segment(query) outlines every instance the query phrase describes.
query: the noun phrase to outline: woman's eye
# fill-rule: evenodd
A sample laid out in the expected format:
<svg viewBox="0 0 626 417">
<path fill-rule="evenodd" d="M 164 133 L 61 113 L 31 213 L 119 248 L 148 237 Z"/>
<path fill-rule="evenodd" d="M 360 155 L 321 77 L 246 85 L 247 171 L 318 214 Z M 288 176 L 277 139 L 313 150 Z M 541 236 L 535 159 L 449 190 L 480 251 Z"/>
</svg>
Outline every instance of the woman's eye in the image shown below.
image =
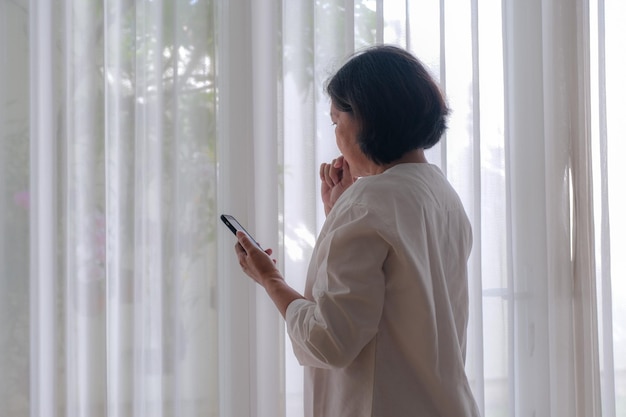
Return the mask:
<svg viewBox="0 0 626 417">
<path fill-rule="evenodd" d="M 335 126 L 338 124 L 335 122 L 331 122 L 331 126 Z"/>
</svg>

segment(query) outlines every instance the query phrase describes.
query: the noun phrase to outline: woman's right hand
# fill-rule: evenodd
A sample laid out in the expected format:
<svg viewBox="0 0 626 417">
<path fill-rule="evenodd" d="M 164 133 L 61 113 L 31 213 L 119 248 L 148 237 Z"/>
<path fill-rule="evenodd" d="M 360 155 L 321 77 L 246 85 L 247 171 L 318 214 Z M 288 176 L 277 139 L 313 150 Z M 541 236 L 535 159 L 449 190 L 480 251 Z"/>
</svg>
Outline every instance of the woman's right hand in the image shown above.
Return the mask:
<svg viewBox="0 0 626 417">
<path fill-rule="evenodd" d="M 345 190 L 353 184 L 356 179 L 352 176 L 349 165 L 343 156 L 339 156 L 330 163 L 322 163 L 320 167 L 321 191 L 321 195 L 326 215 L 330 212 L 335 203 Z"/>
</svg>

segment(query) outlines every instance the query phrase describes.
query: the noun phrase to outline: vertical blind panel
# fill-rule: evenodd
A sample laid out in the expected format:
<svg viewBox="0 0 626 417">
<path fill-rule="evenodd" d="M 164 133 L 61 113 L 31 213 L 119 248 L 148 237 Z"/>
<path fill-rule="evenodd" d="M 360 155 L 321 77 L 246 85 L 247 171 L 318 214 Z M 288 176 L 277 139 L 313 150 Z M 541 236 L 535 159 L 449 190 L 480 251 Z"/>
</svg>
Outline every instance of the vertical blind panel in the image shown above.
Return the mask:
<svg viewBox="0 0 626 417">
<path fill-rule="evenodd" d="M 319 198 L 316 173 L 318 169 L 315 158 L 316 126 L 315 110 L 317 89 L 314 85 L 315 78 L 315 34 L 313 5 L 307 0 L 283 2 L 283 59 L 282 66 L 284 111 L 283 116 L 283 155 L 282 176 L 284 184 L 283 228 L 284 262 L 285 277 L 288 283 L 301 293 L 304 291 L 307 266 L 317 234 L 317 206 Z M 302 416 L 303 372 L 293 353 L 290 340 L 286 337 L 285 345 L 285 415 L 289 417 Z"/>
<path fill-rule="evenodd" d="M 428 0 L 419 2 L 409 1 L 406 2 L 407 24 L 407 48 L 411 50 L 428 68 L 436 80 L 440 80 L 441 76 L 440 59 L 441 44 L 442 40 L 440 36 L 440 13 L 439 0 Z"/>
<path fill-rule="evenodd" d="M 376 16 L 375 20 L 376 24 L 376 30 L 375 34 L 376 38 L 376 44 L 382 44 L 384 41 L 384 24 L 385 26 L 384 17 L 384 0 L 375 0 L 376 6 L 375 5 Z"/>
<path fill-rule="evenodd" d="M 27 415 L 31 398 L 36 398 L 29 389 L 30 380 L 29 373 L 35 363 L 29 364 L 29 349 L 31 325 L 29 311 L 29 215 L 33 209 L 34 191 L 29 185 L 30 156 L 29 125 L 29 54 L 33 52 L 33 47 L 29 45 L 29 37 L 35 39 L 28 33 L 30 13 L 19 3 L 1 1 L 0 6 L 0 239 L 0 370 L 0 414 L 19 417 Z"/>
<path fill-rule="evenodd" d="M 216 3 L 220 18 L 214 20 L 219 26 L 218 60 L 219 67 L 217 80 L 219 84 L 218 141 L 219 193 L 216 201 L 220 211 L 234 214 L 249 227 L 254 207 L 254 189 L 252 127 L 250 123 L 253 117 L 250 93 L 252 86 L 251 31 L 249 2 L 220 2 Z M 233 253 L 233 236 L 221 223 L 218 227 L 218 259 L 219 341 L 220 415 L 248 415 L 254 406 L 253 390 L 248 381 L 255 381 L 254 354 L 254 329 L 251 325 L 254 315 L 256 288 L 242 272 Z M 246 388 L 242 396 L 242 387 Z"/>
<path fill-rule="evenodd" d="M 255 202 L 255 232 L 258 240 L 262 241 L 264 247 L 276 248 L 278 241 L 278 199 L 275 192 L 269 199 L 264 189 L 278 190 L 278 156 L 277 135 L 278 109 L 277 94 L 279 37 L 274 29 L 279 24 L 278 7 L 272 0 L 257 0 L 252 3 L 251 12 L 255 18 L 252 22 L 252 35 L 253 89 L 252 93 L 253 103 L 254 178 L 255 183 L 254 188 L 258 193 Z M 256 285 L 256 309 L 255 314 L 256 328 L 264 330 L 257 332 L 255 346 L 257 374 L 252 386 L 256 396 L 256 413 L 258 417 L 273 417 L 282 415 L 283 405 L 275 400 L 283 393 L 281 372 L 283 354 L 277 347 L 284 326 L 274 304 L 262 287 Z"/>
<path fill-rule="evenodd" d="M 598 307 L 598 325 L 602 412 L 604 416 L 615 417 L 615 384 L 613 338 L 613 314 L 610 303 L 612 290 L 610 265 L 611 261 L 610 236 L 608 202 L 606 118 L 606 50 L 605 9 L 603 0 L 589 1 L 590 85 L 591 132 L 593 159 L 593 190 L 595 226 L 596 292 Z"/>
<path fill-rule="evenodd" d="M 478 35 L 478 56 L 480 95 L 479 109 L 480 143 L 480 164 L 481 222 L 480 229 L 482 300 L 482 339 L 484 410 L 484 415 L 496 415 L 509 409 L 509 377 L 510 360 L 509 331 L 507 255 L 506 246 L 507 237 L 506 190 L 504 147 L 504 99 L 502 21 L 501 3 L 478 1 L 477 7 Z"/>
<path fill-rule="evenodd" d="M 481 126 L 481 116 L 480 112 L 481 98 L 480 92 L 481 88 L 480 77 L 479 17 L 478 0 L 472 0 L 470 20 L 471 24 L 472 86 L 472 150 L 471 155 L 473 171 L 472 178 L 473 195 L 472 199 L 471 220 L 473 227 L 474 242 L 473 249 L 469 264 L 469 298 L 470 312 L 467 332 L 468 336 L 466 360 L 466 371 L 470 380 L 470 384 L 480 410 L 484 413 L 484 359 L 483 355 L 484 347 L 482 334 L 484 334 L 482 315 L 482 260 L 483 241 L 482 236 L 482 195 Z"/>
<path fill-rule="evenodd" d="M 7 318 L 13 313 L 9 303 L 9 293 L 13 297 L 17 297 L 17 292 L 11 290 L 7 277 L 12 275 L 8 267 L 8 242 L 1 236 L 6 236 L 8 231 L 7 219 L 0 215 L 0 334 L 8 334 L 12 333 L 10 322 Z M 0 2 L 0 98 L 6 101 L 5 97 L 9 97 L 6 86 L 9 70 L 7 63 L 8 59 L 8 50 L 6 39 L 12 35 L 12 29 L 7 25 L 8 14 L 6 2 Z M 0 211 L 5 212 L 11 212 L 9 202 L 5 196 L 9 195 L 9 174 L 8 153 L 4 147 L 0 147 Z M 0 103 L 0 140 L 5 140 L 9 136 L 7 126 L 9 118 L 7 104 Z M 8 354 L 0 356 L 0 368 L 8 375 L 14 372 L 15 364 L 12 365 Z M 10 401 L 7 394 L 11 391 L 8 382 L 0 380 L 0 403 L 6 404 Z M 5 345 L 4 340 L 0 339 L 0 349 Z"/>
<path fill-rule="evenodd" d="M 136 197 L 135 247 L 138 252 L 136 258 L 136 275 L 139 279 L 138 288 L 140 299 L 136 306 L 140 326 L 135 327 L 136 387 L 135 413 L 139 416 L 162 416 L 164 410 L 162 406 L 166 393 L 164 386 L 167 375 L 164 368 L 164 281 L 163 221 L 165 212 L 163 181 L 163 107 L 162 86 L 163 66 L 162 6 L 161 1 L 141 2 L 137 8 L 137 69 L 136 80 L 138 88 L 136 102 L 137 121 L 136 128 L 137 153 L 136 158 L 136 182 L 141 185 Z"/>
<path fill-rule="evenodd" d="M 448 144 L 445 150 L 447 163 L 447 176 L 460 195 L 471 219 L 473 205 L 472 196 L 474 195 L 473 184 L 474 173 L 472 169 L 473 139 L 474 128 L 473 123 L 473 78 L 471 12 L 471 2 L 460 0 L 447 0 L 444 11 L 446 18 L 444 37 L 446 67 L 452 70 L 446 73 L 445 92 L 451 109 L 446 137 Z"/>
<path fill-rule="evenodd" d="M 313 88 L 315 100 L 316 130 L 315 154 L 316 158 L 313 166 L 318 167 L 321 162 L 328 162 L 339 155 L 335 142 L 335 138 L 331 124 L 329 111 L 330 103 L 326 94 L 323 90 L 324 83 L 343 63 L 348 56 L 353 52 L 354 41 L 352 36 L 348 37 L 343 29 L 343 23 L 346 19 L 346 9 L 344 0 L 328 0 L 323 2 L 316 2 L 314 8 L 314 71 Z M 316 193 L 317 220 L 316 235 L 321 226 L 325 217 L 318 192 Z M 316 183 L 319 184 L 319 177 Z"/>
<path fill-rule="evenodd" d="M 314 44 L 313 8 L 306 5 L 304 0 L 299 3 L 295 2 L 287 2 L 283 11 L 284 34 L 283 39 L 283 55 L 284 145 L 284 160 L 283 171 L 285 203 L 283 210 L 285 218 L 284 231 L 285 269 L 287 281 L 299 291 L 304 291 L 305 260 L 309 259 L 316 234 L 316 207 L 318 198 L 316 176 L 311 175 L 317 168 L 315 158 L 315 106 L 314 67 L 315 63 Z M 299 194 L 302 198 L 291 198 Z"/>
<path fill-rule="evenodd" d="M 55 37 L 53 27 L 54 6 L 52 1 L 30 2 L 30 72 L 35 75 L 30 79 L 30 136 L 31 140 L 30 155 L 30 188 L 32 196 L 32 207 L 30 217 L 30 335 L 30 389 L 31 415 L 38 417 L 54 417 L 58 415 L 59 397 L 57 387 L 57 325 L 56 320 L 59 316 L 56 307 L 58 264 L 56 253 L 57 241 L 57 217 L 56 148 L 58 138 L 55 133 L 57 125 L 54 115 L 48 109 L 57 109 L 55 97 L 53 46 Z"/>
<path fill-rule="evenodd" d="M 449 99 L 446 87 L 446 23 L 445 0 L 433 0 L 427 3 L 428 8 L 424 10 L 430 20 L 423 28 L 429 28 L 428 33 L 424 33 L 420 43 L 429 41 L 428 36 L 432 36 L 433 44 L 438 48 L 430 50 L 433 55 L 427 57 L 432 60 L 429 64 L 430 70 L 436 78 L 449 103 Z M 436 146 L 426 150 L 426 156 L 429 162 L 439 166 L 444 174 L 447 174 L 446 151 L 446 147 L 447 133 L 444 134 Z M 417 31 L 420 25 L 414 24 L 409 20 L 409 25 L 412 31 Z M 407 5 L 409 12 L 413 9 L 413 5 Z M 418 7 L 415 12 L 417 15 L 422 9 Z M 408 43 L 412 43 L 411 38 Z M 424 49 L 423 45 L 420 49 Z M 433 61 L 436 58 L 437 62 Z"/>
<path fill-rule="evenodd" d="M 160 85 L 162 128 L 163 133 L 160 145 L 162 182 L 161 187 L 163 191 L 161 198 L 165 209 L 161 219 L 163 226 L 162 232 L 163 281 L 161 343 L 164 380 L 162 384 L 163 398 L 163 416 L 177 417 L 182 415 L 183 405 L 181 401 L 181 368 L 178 361 L 182 346 L 181 341 L 182 331 L 180 311 L 182 283 L 181 264 L 182 258 L 181 237 L 182 209 L 185 198 L 181 188 L 180 172 L 181 152 L 184 146 L 188 142 L 184 136 L 179 135 L 180 112 L 182 91 L 180 84 L 178 58 L 174 52 L 180 50 L 180 18 L 179 2 L 172 4 L 164 2 L 156 16 L 162 28 L 156 53 L 161 57 L 160 68 Z M 168 61 L 168 56 L 175 58 Z"/>
<path fill-rule="evenodd" d="M 607 95 L 606 72 L 606 20 L 605 1 L 590 1 L 589 10 L 590 40 L 590 95 L 592 150 L 593 154 L 594 200 L 596 259 L 596 283 L 599 321 L 598 322 L 602 408 L 603 414 L 609 417 L 616 417 L 615 364 L 615 354 L 613 342 L 613 318 L 611 300 L 612 287 L 611 278 L 611 259 L 610 226 L 608 198 L 607 139 Z"/>
<path fill-rule="evenodd" d="M 65 191 L 64 218 L 68 219 L 65 228 L 65 250 L 64 281 L 67 298 L 66 320 L 65 324 L 67 363 L 67 412 L 70 417 L 106 416 L 105 317 L 105 232 L 103 166 L 104 159 L 101 78 L 98 72 L 101 64 L 102 45 L 98 40 L 101 34 L 101 10 L 89 3 L 68 1 L 65 5 L 66 44 L 65 61 L 65 106 L 66 124 L 64 154 L 65 168 L 60 179 Z"/>
<path fill-rule="evenodd" d="M 547 245 L 547 285 L 548 309 L 547 324 L 548 359 L 551 372 L 550 384 L 550 415 L 575 415 L 578 408 L 580 415 L 595 415 L 587 398 L 593 395 L 594 389 L 589 389 L 595 379 L 593 361 L 596 342 L 588 323 L 593 320 L 588 301 L 591 296 L 587 286 L 593 283 L 588 261 L 589 247 L 592 243 L 588 234 L 587 182 L 585 178 L 588 165 L 586 152 L 587 142 L 581 103 L 586 83 L 581 78 L 585 67 L 576 61 L 584 51 L 584 45 L 576 41 L 578 33 L 586 33 L 586 29 L 577 22 L 579 18 L 573 9 L 560 10 L 555 7 L 543 7 L 544 123 L 545 140 L 546 228 L 545 232 Z M 580 320 L 580 313 L 588 319 Z M 574 373 L 574 363 L 578 367 Z M 576 403 L 569 401 L 575 397 Z"/>
<path fill-rule="evenodd" d="M 479 150 L 478 126 L 473 125 L 477 121 L 478 109 L 474 104 L 478 104 L 479 97 L 472 95 L 476 88 L 474 72 L 478 70 L 473 61 L 473 38 L 471 2 L 446 1 L 444 6 L 445 25 L 439 28 L 444 37 L 439 41 L 446 47 L 441 51 L 447 69 L 465 68 L 463 71 L 455 70 L 445 72 L 445 92 L 451 112 L 448 118 L 448 128 L 445 137 L 439 147 L 440 157 L 438 162 L 459 194 L 474 228 L 479 227 L 475 205 L 479 203 L 480 187 L 475 178 L 480 177 L 480 167 L 474 156 Z M 468 340 L 467 357 L 472 359 L 469 364 L 480 366 L 480 361 L 473 360 L 480 351 L 475 351 L 477 331 L 481 325 L 476 319 L 476 306 L 480 304 L 480 274 L 476 275 L 474 265 L 479 259 L 481 244 L 479 231 L 474 234 L 475 244 L 469 264 L 470 272 L 469 279 L 472 315 L 468 327 Z M 476 377 L 479 373 L 468 366 L 468 373 L 473 387 L 478 388 Z M 476 285 L 478 285 L 478 291 L 471 291 Z M 479 385 L 482 389 L 482 380 Z"/>
<path fill-rule="evenodd" d="M 540 2 L 525 2 L 505 1 L 503 12 L 504 45 L 505 89 L 507 168 L 507 193 L 510 199 L 510 232 L 508 236 L 511 253 L 515 255 L 510 260 L 512 286 L 508 289 L 511 303 L 509 307 L 510 341 L 510 363 L 515 379 L 508 382 L 512 401 L 510 414 L 533 414 L 549 415 L 549 369 L 546 327 L 548 314 L 547 294 L 546 221 L 546 207 L 544 129 L 542 38 L 538 32 L 528 33 L 526 21 L 542 22 L 542 10 Z"/>
<path fill-rule="evenodd" d="M 355 39 L 354 35 L 355 29 L 355 0 L 344 0 L 342 8 L 344 12 L 344 22 L 343 29 L 344 35 L 345 49 L 349 51 L 355 51 Z"/>
<path fill-rule="evenodd" d="M 356 52 L 368 46 L 376 43 L 376 24 L 377 20 L 376 16 L 377 10 L 375 1 L 367 0 L 354 0 L 354 44 Z"/>
<path fill-rule="evenodd" d="M 506 197 L 505 202 L 506 218 L 505 223 L 506 231 L 503 242 L 506 253 L 506 267 L 504 276 L 506 281 L 506 287 L 503 293 L 505 297 L 503 305 L 506 310 L 506 332 L 501 335 L 502 339 L 506 340 L 506 361 L 504 365 L 507 369 L 506 390 L 508 394 L 501 410 L 511 416 L 515 416 L 516 390 L 514 353 L 515 355 L 515 338 L 513 329 L 515 328 L 515 312 L 516 300 L 514 296 L 514 285 L 513 263 L 514 259 L 512 213 L 513 209 L 510 182 L 512 171 L 511 166 L 512 154 L 509 139 L 511 128 L 510 120 L 512 116 L 511 111 L 507 108 L 509 95 L 514 89 L 509 85 L 511 75 L 508 71 L 509 61 L 511 60 L 509 50 L 513 43 L 512 35 L 508 33 L 508 23 L 511 13 L 509 3 L 502 0 L 501 4 L 502 40 L 503 104 L 503 142 L 504 182 L 503 186 Z"/>
<path fill-rule="evenodd" d="M 8 78 L 8 69 L 6 63 L 8 59 L 8 53 L 5 39 L 12 34 L 7 24 L 7 16 L 6 3 L 1 1 L 0 9 L 0 98 L 8 97 L 5 85 Z M 8 181 L 4 179 L 8 177 L 6 150 L 0 147 L 0 208 L 4 209 L 9 206 L 5 198 L 8 193 Z M 5 139 L 8 135 L 5 127 L 8 123 L 9 118 L 7 116 L 8 110 L 6 105 L 0 106 L 0 138 Z M 0 265 L 6 265 L 6 252 L 4 239 L 0 239 Z M 0 236 L 5 236 L 5 218 L 0 218 Z M 5 285 L 4 281 L 0 281 L 0 294 L 6 293 L 3 291 Z M 0 321 L 0 332 L 6 331 L 4 321 Z M 0 317 L 6 317 L 9 311 L 0 310 Z M 0 305 L 6 305 L 4 298 L 1 294 Z M 0 277 L 5 277 L 7 271 L 1 270 Z M 0 393 L 5 392 L 0 388 Z M 0 397 L 0 401 L 4 398 Z"/>
<path fill-rule="evenodd" d="M 387 0 L 383 2 L 383 7 L 382 11 L 384 20 L 384 27 L 383 40 L 385 44 L 390 44 L 402 47 L 407 47 L 407 33 L 406 22 L 407 18 L 406 9 L 406 4 L 405 0 Z"/>
<path fill-rule="evenodd" d="M 149 272 L 147 268 L 149 246 L 144 224 L 149 216 L 154 219 L 154 213 L 150 208 L 151 204 L 146 202 L 148 190 L 154 187 L 145 171 L 147 163 L 145 129 L 146 124 L 147 64 L 147 52 L 151 50 L 146 34 L 148 30 L 145 22 L 146 6 L 145 2 L 137 3 L 135 24 L 136 54 L 135 59 L 136 71 L 134 80 L 135 84 L 135 93 L 134 110 L 136 119 L 134 136 L 135 148 L 134 176 L 133 182 L 141 186 L 135 191 L 134 212 L 134 238 L 133 247 L 135 254 L 133 261 L 133 270 L 135 278 L 134 289 L 137 299 L 134 308 L 135 320 L 138 325 L 133 328 L 134 333 L 132 342 L 134 395 L 133 400 L 133 414 L 142 417 L 146 416 L 145 401 L 147 387 L 143 380 L 143 375 L 148 375 L 147 360 L 143 360 L 143 353 L 150 351 L 146 333 L 148 329 L 154 327 L 154 319 L 150 319 L 145 307 L 147 291 L 146 283 Z M 159 202 L 153 201 L 155 205 Z M 155 298 L 152 293 L 150 297 Z"/>
<path fill-rule="evenodd" d="M 624 100 L 626 93 L 626 81 L 623 76 L 626 71 L 626 58 L 623 53 L 623 41 L 626 37 L 626 29 L 623 23 L 626 18 L 626 3 L 614 0 L 604 0 L 605 14 L 605 51 L 606 89 L 606 163 L 608 203 L 609 223 L 610 265 L 603 265 L 610 270 L 612 309 L 612 327 L 604 330 L 612 333 L 614 357 L 616 416 L 626 415 L 626 279 L 626 259 L 623 255 L 626 251 L 626 220 L 617 213 L 623 213 L 626 208 L 626 201 L 623 196 L 623 178 L 626 178 L 626 166 L 618 157 L 626 152 L 626 147 L 623 140 L 626 136 L 626 104 Z"/>
<path fill-rule="evenodd" d="M 132 417 L 135 390 L 134 375 L 133 336 L 135 329 L 134 303 L 138 294 L 135 290 L 134 259 L 134 206 L 135 184 L 134 180 L 135 160 L 135 109 L 134 105 L 135 81 L 135 58 L 128 50 L 135 50 L 135 27 L 126 22 L 135 22 L 135 10 L 127 0 L 108 2 L 104 12 L 106 30 L 104 39 L 105 45 L 104 58 L 106 170 L 106 232 L 107 330 L 107 393 L 108 411 L 112 417 Z"/>
<path fill-rule="evenodd" d="M 407 46 L 428 68 L 432 76 L 441 83 L 443 72 L 442 63 L 443 43 L 445 40 L 442 34 L 442 12 L 441 5 L 439 0 L 427 0 L 429 1 L 414 2 L 406 1 L 407 24 L 408 28 L 407 33 Z M 436 164 L 443 169 L 441 151 L 442 146 L 441 143 L 426 151 L 426 155 L 429 162 Z M 445 86 L 441 84 L 441 88 L 445 90 Z M 449 105 L 449 97 L 446 98 Z M 445 134 L 442 140 L 445 141 Z"/>
</svg>

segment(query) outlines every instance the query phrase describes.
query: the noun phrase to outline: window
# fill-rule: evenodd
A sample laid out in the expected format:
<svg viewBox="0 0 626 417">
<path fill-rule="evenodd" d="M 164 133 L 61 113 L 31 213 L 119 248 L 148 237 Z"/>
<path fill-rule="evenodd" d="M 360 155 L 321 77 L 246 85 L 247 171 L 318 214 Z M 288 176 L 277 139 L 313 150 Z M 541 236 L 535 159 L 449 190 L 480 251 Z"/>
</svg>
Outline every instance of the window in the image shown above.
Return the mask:
<svg viewBox="0 0 626 417">
<path fill-rule="evenodd" d="M 621 47 L 626 9 L 618 0 L 586 0 L 538 2 L 343 0 L 190 0 L 185 2 L 108 0 L 99 4 L 69 0 L 26 1 L 0 0 L 0 373 L 0 413 L 15 416 L 301 416 L 302 378 L 280 318 L 265 294 L 240 273 L 232 250 L 233 236 L 217 222 L 222 211 L 236 215 L 264 246 L 274 247 L 288 282 L 302 291 L 309 258 L 324 217 L 319 196 L 318 165 L 338 155 L 322 83 L 355 50 L 381 42 L 405 46 L 425 62 L 444 88 L 452 111 L 447 136 L 427 157 L 443 170 L 460 193 L 475 230 L 470 282 L 471 310 L 466 371 L 485 417 L 528 415 L 626 417 L 626 300 L 623 225 L 624 205 L 619 180 L 626 175 L 621 165 L 626 64 Z"/>
</svg>

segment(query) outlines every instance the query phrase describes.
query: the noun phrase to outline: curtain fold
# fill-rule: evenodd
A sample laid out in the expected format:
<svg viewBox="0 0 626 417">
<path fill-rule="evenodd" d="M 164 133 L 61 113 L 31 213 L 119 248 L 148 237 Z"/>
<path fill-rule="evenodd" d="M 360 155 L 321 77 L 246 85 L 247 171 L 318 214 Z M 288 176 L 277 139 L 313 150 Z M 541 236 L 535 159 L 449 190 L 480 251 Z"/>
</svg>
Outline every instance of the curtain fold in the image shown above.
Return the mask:
<svg viewBox="0 0 626 417">
<path fill-rule="evenodd" d="M 29 177 L 29 209 L 30 277 L 28 291 L 28 302 L 30 325 L 30 336 L 29 345 L 23 347 L 29 352 L 30 394 L 28 401 L 32 401 L 32 412 L 41 416 L 53 416 L 65 390 L 57 386 L 57 370 L 65 366 L 58 354 L 62 349 L 64 327 L 60 324 L 65 297 L 61 296 L 64 289 L 59 283 L 59 263 L 55 249 L 59 244 L 59 188 L 56 180 L 59 175 L 57 163 L 59 141 L 57 134 L 60 125 L 57 110 L 57 81 L 58 67 L 51 64 L 57 34 L 53 30 L 54 10 L 50 2 L 31 7 L 29 16 L 30 38 L 35 41 L 30 46 L 30 64 L 31 74 L 29 86 L 31 95 L 29 117 L 30 144 Z M 43 66 L 47 71 L 36 71 Z"/>
<path fill-rule="evenodd" d="M 29 245 L 29 222 L 32 194 L 29 189 L 30 165 L 29 92 L 33 87 L 29 85 L 28 69 L 29 65 L 29 11 L 24 4 L 1 1 L 0 6 L 0 353 L 0 401 L 2 413 L 9 415 L 22 415 L 29 409 L 30 357 L 30 348 Z"/>
<path fill-rule="evenodd" d="M 279 150 L 279 102 L 280 86 L 279 82 L 280 56 L 280 33 L 276 30 L 280 21 L 280 4 L 271 0 L 255 0 L 250 3 L 253 18 L 251 23 L 253 72 L 252 107 L 254 178 L 254 216 L 255 234 L 263 243 L 263 247 L 278 248 L 279 242 L 279 213 L 281 174 L 280 166 L 283 162 Z M 252 384 L 256 389 L 255 396 L 257 404 L 255 414 L 259 417 L 271 417 L 284 415 L 284 403 L 275 399 L 284 397 L 284 368 L 282 364 L 284 356 L 279 344 L 283 339 L 283 322 L 274 305 L 262 287 L 255 286 L 255 301 L 256 307 L 254 325 L 256 332 L 255 348 L 256 380 Z"/>
<path fill-rule="evenodd" d="M 624 121 L 623 39 L 626 8 L 619 0 L 446 1 L 328 0 L 191 0 L 177 3 L 161 0 L 0 0 L 0 414 L 19 417 L 302 416 L 302 375 L 279 316 L 264 292 L 242 274 L 233 253 L 234 237 L 217 219 L 222 212 L 234 214 L 264 246 L 273 248 L 288 282 L 302 292 L 308 261 L 325 215 L 319 199 L 318 164 L 338 156 L 323 84 L 355 50 L 383 42 L 405 46 L 423 60 L 444 89 L 452 111 L 445 140 L 427 153 L 430 162 L 440 166 L 459 192 L 473 225 L 467 372 L 484 417 L 533 415 L 618 417 L 626 415 L 626 296 L 621 188 Z"/>
<path fill-rule="evenodd" d="M 626 14 L 626 5 L 616 0 L 593 0 L 589 2 L 590 23 L 591 121 L 592 136 L 594 211 L 596 250 L 594 256 L 597 278 L 598 313 L 600 318 L 598 324 L 600 348 L 599 352 L 602 394 L 602 409 L 604 414 L 610 416 L 620 416 L 626 413 L 624 398 L 626 394 L 626 326 L 626 286 L 623 278 L 626 273 L 626 263 L 623 256 L 625 222 L 619 215 L 626 207 L 621 189 L 621 180 L 626 172 L 620 157 L 624 149 L 623 138 L 626 133 L 626 123 L 623 117 L 625 108 L 623 97 L 626 92 L 626 85 L 621 75 L 626 68 L 626 61 L 618 46 L 626 35 L 626 27 L 622 24 Z"/>
</svg>

